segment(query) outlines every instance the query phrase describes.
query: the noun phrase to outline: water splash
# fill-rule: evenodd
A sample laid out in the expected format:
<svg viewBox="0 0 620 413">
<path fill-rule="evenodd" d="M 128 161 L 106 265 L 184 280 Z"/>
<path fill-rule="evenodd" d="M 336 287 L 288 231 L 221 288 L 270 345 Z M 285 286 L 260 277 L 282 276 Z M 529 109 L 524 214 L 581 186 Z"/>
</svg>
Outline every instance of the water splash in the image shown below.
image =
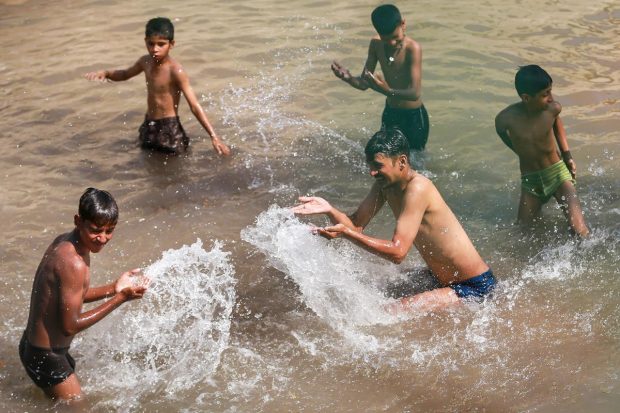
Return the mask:
<svg viewBox="0 0 620 413">
<path fill-rule="evenodd" d="M 309 226 L 299 221 L 290 210 L 273 205 L 268 210 L 259 215 L 254 226 L 247 228 L 241 232 L 242 239 L 253 245 L 265 254 L 271 265 L 288 275 L 298 284 L 305 304 L 333 328 L 344 333 L 358 327 L 395 322 L 397 318 L 385 313 L 385 305 L 393 301 L 385 297 L 378 285 L 387 278 L 380 275 L 397 273 L 395 266 L 387 262 L 379 264 L 366 254 L 362 255 L 347 242 L 329 241 L 311 233 Z"/>
<path fill-rule="evenodd" d="M 183 392 L 203 383 L 207 383 L 218 367 L 222 352 L 228 348 L 231 317 L 235 301 L 235 287 L 234 268 L 229 260 L 229 253 L 222 251 L 220 242 L 215 242 L 210 252 L 204 249 L 200 239 L 193 244 L 178 249 L 165 251 L 160 259 L 143 271 L 153 279 L 150 289 L 141 301 L 127 304 L 92 329 L 75 347 L 75 352 L 83 354 L 84 366 L 79 374 L 84 375 L 88 393 L 95 393 L 102 388 L 120 395 L 114 400 L 107 400 L 117 406 L 139 403 L 143 399 L 156 393 L 158 398 L 181 399 Z"/>
</svg>

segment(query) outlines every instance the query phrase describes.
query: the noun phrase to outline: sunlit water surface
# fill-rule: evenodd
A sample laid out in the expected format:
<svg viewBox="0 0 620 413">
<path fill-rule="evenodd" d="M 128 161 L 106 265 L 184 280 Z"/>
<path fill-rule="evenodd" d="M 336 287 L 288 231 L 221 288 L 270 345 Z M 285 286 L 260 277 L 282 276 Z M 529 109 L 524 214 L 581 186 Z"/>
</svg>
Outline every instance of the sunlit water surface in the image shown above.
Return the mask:
<svg viewBox="0 0 620 413">
<path fill-rule="evenodd" d="M 9 412 L 65 410 L 49 401 L 31 383 L 17 359 L 17 343 L 26 322 L 32 278 L 43 251 L 56 234 L 70 230 L 80 193 L 88 186 L 104 188 L 116 195 L 122 215 L 111 245 L 92 259 L 93 285 L 109 282 L 123 270 L 140 266 L 155 280 L 144 299 L 126 304 L 75 340 L 72 349 L 86 396 L 80 408 L 85 411 L 159 412 L 301 412 L 418 411 L 613 412 L 620 403 L 620 251 L 619 118 L 620 4 L 616 1 L 422 1 L 399 4 L 407 20 L 407 33 L 423 45 L 423 98 L 431 116 L 431 133 L 422 172 L 435 183 L 500 281 L 492 299 L 433 313 L 394 317 L 383 310 L 395 292 L 434 286 L 415 271 L 424 265 L 415 252 L 400 266 L 387 263 L 342 240 L 328 241 L 311 235 L 306 224 L 325 224 L 322 218 L 298 220 L 287 209 L 300 194 L 322 195 L 344 211 L 352 211 L 371 185 L 362 154 L 363 145 L 379 125 L 383 99 L 377 93 L 356 91 L 334 78 L 328 66 L 336 58 L 357 73 L 362 67 L 372 29 L 368 17 L 376 2 L 276 1 L 181 2 L 45 2 L 0 0 L 0 35 L 5 42 L 0 63 L 2 142 L 0 184 L 0 213 L 3 221 L 0 348 L 0 410 Z M 544 209 L 544 223 L 528 234 L 513 225 L 519 193 L 517 158 L 495 136 L 494 114 L 517 99 L 511 82 L 518 65 L 538 63 L 551 73 L 578 171 L 578 190 L 593 237 L 581 243 L 569 238 L 561 212 L 551 203 Z M 179 113 L 194 145 L 185 157 L 150 156 L 136 147 L 137 130 L 145 111 L 145 85 L 142 77 L 123 83 L 90 83 L 80 77 L 89 70 L 130 66 L 143 52 L 144 22 L 158 14 L 172 18 L 176 26 L 175 58 L 182 62 L 217 132 L 234 147 L 232 158 L 218 159 L 184 101 Z M 381 237 L 390 237 L 394 219 L 383 210 L 366 231 Z"/>
</svg>

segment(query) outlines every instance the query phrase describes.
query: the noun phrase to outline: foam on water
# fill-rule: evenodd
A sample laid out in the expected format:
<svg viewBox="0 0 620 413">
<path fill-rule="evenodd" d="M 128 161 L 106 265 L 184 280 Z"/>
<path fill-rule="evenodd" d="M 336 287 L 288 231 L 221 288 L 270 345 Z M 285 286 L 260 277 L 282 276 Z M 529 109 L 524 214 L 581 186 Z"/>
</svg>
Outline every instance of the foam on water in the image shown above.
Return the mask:
<svg viewBox="0 0 620 413">
<path fill-rule="evenodd" d="M 182 399 L 183 392 L 209 381 L 219 365 L 222 352 L 228 348 L 231 316 L 235 302 L 235 287 L 234 268 L 229 259 L 229 253 L 223 251 L 220 243 L 216 242 L 210 251 L 205 250 L 201 241 L 197 240 L 194 244 L 177 249 L 165 251 L 160 259 L 143 271 L 154 280 L 142 300 L 126 304 L 94 327 L 73 346 L 75 352 L 82 354 L 83 369 L 79 371 L 85 378 L 88 394 L 100 391 L 117 393 L 118 397 L 105 401 L 118 406 L 137 403 L 154 394 L 159 398 Z"/>
</svg>

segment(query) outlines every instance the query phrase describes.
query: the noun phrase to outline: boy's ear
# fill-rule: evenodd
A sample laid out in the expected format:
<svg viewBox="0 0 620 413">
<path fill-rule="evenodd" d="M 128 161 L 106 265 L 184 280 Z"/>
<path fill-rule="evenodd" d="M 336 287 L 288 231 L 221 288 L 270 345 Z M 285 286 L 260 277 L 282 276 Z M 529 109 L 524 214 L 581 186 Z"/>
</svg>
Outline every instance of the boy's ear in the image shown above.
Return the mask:
<svg viewBox="0 0 620 413">
<path fill-rule="evenodd" d="M 170 43 L 171 49 L 175 44 L 175 40 L 171 40 Z"/>
<path fill-rule="evenodd" d="M 527 103 L 531 98 L 531 96 L 530 95 L 526 93 L 522 93 L 520 96 L 523 102 Z"/>
<path fill-rule="evenodd" d="M 404 168 L 408 162 L 408 159 L 406 155 L 402 154 L 400 154 L 398 162 L 399 162 L 399 166 L 400 170 L 404 169 Z"/>
<path fill-rule="evenodd" d="M 81 222 L 81 217 L 77 214 L 75 214 L 74 217 L 74 223 L 77 228 Z"/>
</svg>

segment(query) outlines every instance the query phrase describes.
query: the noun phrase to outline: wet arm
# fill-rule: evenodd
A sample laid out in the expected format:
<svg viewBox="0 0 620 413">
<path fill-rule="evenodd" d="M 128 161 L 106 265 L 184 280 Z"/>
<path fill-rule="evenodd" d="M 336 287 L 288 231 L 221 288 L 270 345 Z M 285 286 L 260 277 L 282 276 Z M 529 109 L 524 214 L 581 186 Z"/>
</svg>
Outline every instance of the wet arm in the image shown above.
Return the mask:
<svg viewBox="0 0 620 413">
<path fill-rule="evenodd" d="M 419 199 L 412 202 L 406 202 L 403 206 L 403 211 L 398 219 L 392 240 L 385 240 L 368 236 L 362 233 L 346 228 L 342 234 L 348 239 L 370 252 L 398 264 L 402 262 L 406 257 L 414 241 L 420 226 L 424 212 L 427 206 L 423 199 Z"/>
<path fill-rule="evenodd" d="M 509 136 L 509 133 L 507 127 L 501 118 L 501 114 L 496 117 L 495 122 L 496 132 L 500 138 L 501 138 L 505 145 L 509 147 L 510 149 L 514 151 L 514 148 L 511 140 Z"/>
<path fill-rule="evenodd" d="M 82 313 L 82 307 L 84 296 L 84 280 L 87 275 L 87 269 L 85 265 L 77 265 L 73 263 L 62 264 L 58 272 L 59 284 L 59 300 L 60 326 L 63 334 L 67 336 L 72 336 L 86 329 L 102 319 L 128 299 L 124 293 L 117 293 L 112 298 L 101 305 L 89 311 Z"/>
<path fill-rule="evenodd" d="M 561 118 L 557 116 L 553 126 L 553 130 L 559 149 L 562 154 L 570 151 L 568 144 L 564 127 Z"/>
<path fill-rule="evenodd" d="M 84 296 L 84 302 L 88 303 L 91 302 L 100 300 L 104 298 L 110 297 L 116 293 L 115 288 L 115 283 L 110 284 L 98 287 L 89 288 Z"/>
<path fill-rule="evenodd" d="M 129 79 L 139 74 L 144 70 L 141 63 L 141 59 L 137 60 L 132 66 L 126 69 L 107 70 L 103 70 L 105 79 L 108 79 L 112 81 L 124 81 Z"/>
<path fill-rule="evenodd" d="M 576 164 L 572 157 L 568 144 L 565 131 L 562 120 L 558 114 L 554 123 L 553 128 L 554 135 L 563 160 L 570 172 L 574 180 L 576 177 Z"/>
<path fill-rule="evenodd" d="M 183 94 L 193 114 L 210 136 L 212 143 L 218 154 L 222 154 L 227 155 L 230 151 L 228 147 L 222 142 L 215 132 L 196 96 L 189 82 L 189 78 L 183 69 L 181 68 L 174 71 L 174 75 Z"/>
<path fill-rule="evenodd" d="M 403 100 L 417 101 L 421 98 L 421 94 L 422 56 L 421 48 L 418 44 L 414 44 L 413 49 L 406 58 L 410 66 L 411 87 L 404 89 L 393 89 L 391 88 L 386 91 L 382 91 L 383 94 L 389 97 L 394 97 Z"/>
<path fill-rule="evenodd" d="M 374 47 L 372 40 L 369 45 L 367 59 L 361 74 L 358 76 L 351 76 L 348 70 L 344 69 L 348 75 L 344 77 L 339 77 L 351 86 L 359 90 L 363 91 L 369 88 L 368 82 L 364 78 L 364 73 L 367 71 L 373 73 L 376 67 L 377 61 L 376 52 L 375 54 Z"/>
<path fill-rule="evenodd" d="M 370 221 L 382 207 L 385 202 L 381 189 L 381 184 L 376 182 L 375 182 L 367 196 L 362 202 L 354 213 L 347 217 L 352 225 L 347 225 L 359 233 L 367 226 Z M 333 221 L 331 222 L 338 223 Z"/>
</svg>

